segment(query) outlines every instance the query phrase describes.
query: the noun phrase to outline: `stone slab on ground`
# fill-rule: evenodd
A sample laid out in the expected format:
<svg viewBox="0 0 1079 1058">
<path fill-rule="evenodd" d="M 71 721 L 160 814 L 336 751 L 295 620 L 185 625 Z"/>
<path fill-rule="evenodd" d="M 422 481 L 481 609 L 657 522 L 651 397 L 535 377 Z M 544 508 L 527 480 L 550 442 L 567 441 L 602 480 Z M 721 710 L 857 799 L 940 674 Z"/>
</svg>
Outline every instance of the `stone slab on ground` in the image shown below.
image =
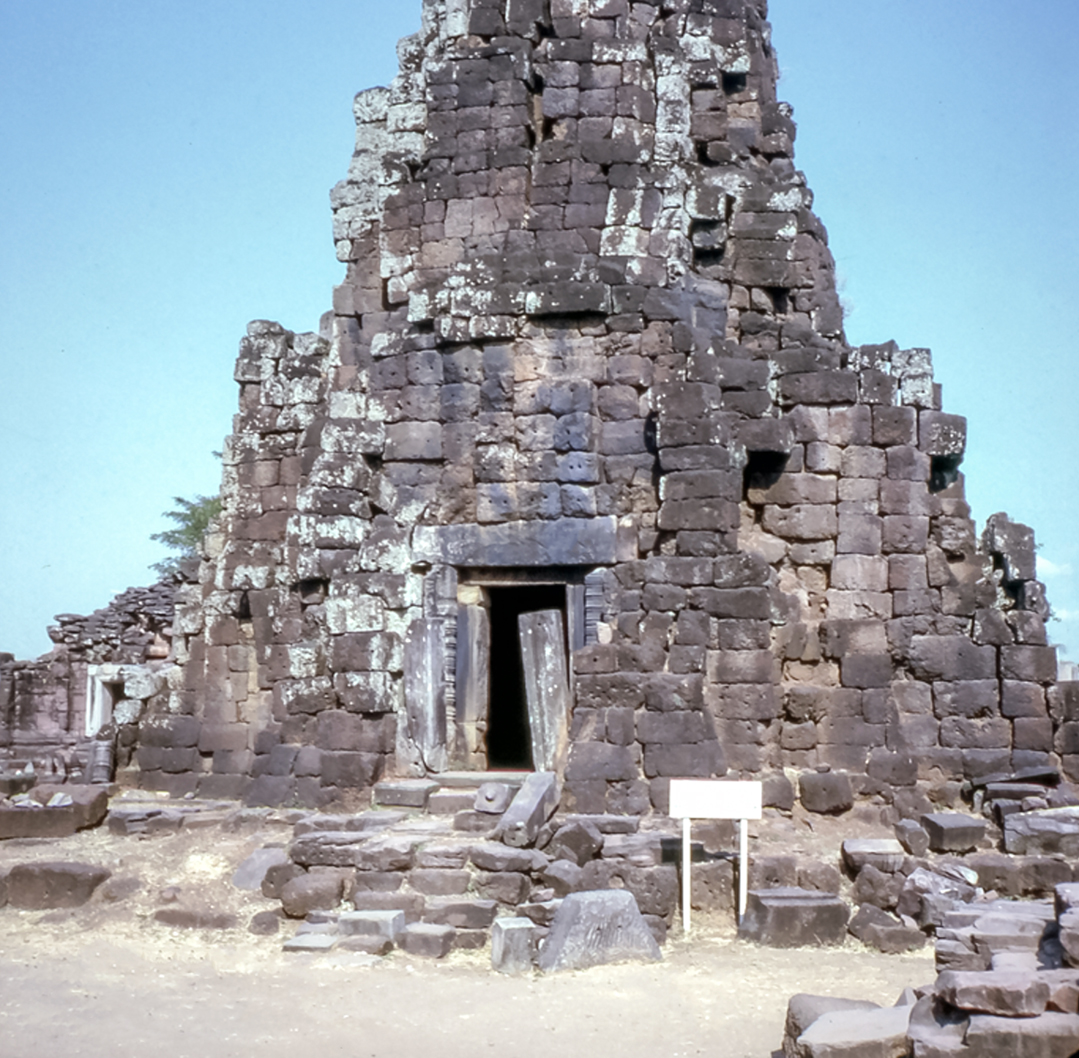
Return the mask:
<svg viewBox="0 0 1079 1058">
<path fill-rule="evenodd" d="M 337 923 L 339 932 L 345 935 L 358 935 L 384 938 L 392 943 L 397 941 L 406 924 L 405 913 L 400 910 L 358 910 L 341 912 L 338 916 Z"/>
<path fill-rule="evenodd" d="M 0 804 L 0 839 L 19 837 L 67 837 L 79 830 L 99 825 L 108 813 L 108 792 L 104 786 L 83 784 L 62 785 L 58 784 L 38 784 L 27 799 L 35 807 L 14 807 Z M 54 799 L 67 802 L 47 808 L 47 803 Z"/>
<path fill-rule="evenodd" d="M 426 807 L 429 796 L 441 785 L 436 781 L 424 779 L 409 779 L 407 780 L 386 780 L 376 783 L 374 789 L 374 801 L 380 805 L 415 808 L 421 809 Z"/>
<path fill-rule="evenodd" d="M 792 887 L 783 887 L 774 889 L 752 890 L 747 895 L 747 908 L 738 932 L 740 938 L 775 947 L 799 947 L 809 945 L 838 945 L 844 942 L 850 910 L 847 904 L 836 895 Z"/>
<path fill-rule="evenodd" d="M 853 872 L 857 872 L 867 864 L 884 873 L 893 873 L 899 870 L 902 866 L 907 854 L 899 840 L 892 838 L 863 838 L 844 840 L 841 847 L 843 860 Z"/>
<path fill-rule="evenodd" d="M 655 938 L 641 915 L 633 895 L 629 891 L 614 889 L 573 893 L 564 898 L 553 919 L 549 932 L 540 949 L 537 964 L 543 972 L 588 968 L 596 965 L 625 960 L 660 960 L 662 956 Z"/>
<path fill-rule="evenodd" d="M 1012 814 L 1006 817 L 1003 826 L 1005 851 L 1014 855 L 1061 855 L 1071 858 L 1079 856 L 1079 805 Z"/>
<path fill-rule="evenodd" d="M 86 903 L 97 889 L 112 873 L 106 868 L 85 863 L 53 861 L 13 865 L 7 876 L 8 903 L 15 908 L 35 910 L 79 907 Z"/>
<path fill-rule="evenodd" d="M 945 971 L 938 976 L 935 989 L 942 999 L 958 1009 L 974 1013 L 994 1014 L 1009 1017 L 1029 1017 L 1043 1012 L 1048 1002 L 1050 989 L 1047 983 L 1030 974 L 1019 971 L 992 970 L 984 972 Z"/>
<path fill-rule="evenodd" d="M 907 1034 L 912 1006 L 899 1006 L 872 1010 L 848 1010 L 827 1012 L 816 1019 L 796 1041 L 796 1052 L 800 1058 L 905 1058 L 911 1052 Z"/>
<path fill-rule="evenodd" d="M 534 960 L 536 926 L 528 917 L 504 917 L 495 920 L 491 929 L 491 965 L 495 971 L 506 974 L 518 974 L 531 972 Z"/>
<path fill-rule="evenodd" d="M 1034 1017 L 1012 1018 L 982 1014 L 972 1014 L 965 1038 L 970 1058 L 1048 1058 L 1071 1058 L 1079 1048 L 1079 1015 L 1054 1012 L 1047 1012 Z"/>
<path fill-rule="evenodd" d="M 424 922 L 408 924 L 399 936 L 399 948 L 410 954 L 433 958 L 441 958 L 448 954 L 453 946 L 456 931 L 452 925 L 428 923 Z"/>
<path fill-rule="evenodd" d="M 964 852 L 975 848 L 985 836 L 985 820 L 962 813 L 945 813 L 928 813 L 922 816 L 921 823 L 929 838 L 929 848 L 936 852 Z"/>
<path fill-rule="evenodd" d="M 788 1004 L 784 1032 L 783 1051 L 787 1058 L 801 1058 L 795 1046 L 798 1039 L 822 1014 L 833 1011 L 858 1011 L 880 1009 L 880 1004 L 867 1001 L 802 993 L 791 996 Z"/>
<path fill-rule="evenodd" d="M 286 952 L 301 952 L 312 953 L 327 952 L 334 948 L 339 938 L 331 933 L 301 933 L 285 941 L 282 946 L 282 950 Z"/>
</svg>

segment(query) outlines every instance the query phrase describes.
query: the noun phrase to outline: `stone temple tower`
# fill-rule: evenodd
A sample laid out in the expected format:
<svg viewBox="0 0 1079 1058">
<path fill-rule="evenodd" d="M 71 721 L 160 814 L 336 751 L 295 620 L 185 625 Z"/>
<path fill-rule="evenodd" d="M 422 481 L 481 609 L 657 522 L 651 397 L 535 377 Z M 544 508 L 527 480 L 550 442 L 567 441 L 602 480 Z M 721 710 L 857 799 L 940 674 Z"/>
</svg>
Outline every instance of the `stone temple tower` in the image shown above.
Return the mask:
<svg viewBox="0 0 1079 1058">
<path fill-rule="evenodd" d="M 1032 533 L 996 515 L 979 544 L 962 491 L 963 419 L 942 412 L 927 350 L 846 343 L 826 235 L 794 159 L 791 109 L 776 98 L 777 67 L 763 0 L 425 0 L 422 30 L 399 43 L 400 75 L 355 97 L 356 149 L 346 177 L 331 193 L 336 254 L 348 267 L 318 334 L 293 334 L 268 321 L 251 324 L 235 367 L 241 406 L 225 451 L 224 510 L 196 579 L 183 589 L 172 633 L 183 679 L 139 727 L 144 785 L 273 803 L 318 804 L 383 777 L 504 768 L 555 770 L 566 810 L 639 814 L 665 810 L 669 777 L 739 775 L 766 779 L 766 801 L 789 804 L 796 774 L 826 769 L 903 815 L 924 804 L 927 785 L 1076 759 L 1065 754 L 1043 592 L 1034 577 Z"/>
</svg>

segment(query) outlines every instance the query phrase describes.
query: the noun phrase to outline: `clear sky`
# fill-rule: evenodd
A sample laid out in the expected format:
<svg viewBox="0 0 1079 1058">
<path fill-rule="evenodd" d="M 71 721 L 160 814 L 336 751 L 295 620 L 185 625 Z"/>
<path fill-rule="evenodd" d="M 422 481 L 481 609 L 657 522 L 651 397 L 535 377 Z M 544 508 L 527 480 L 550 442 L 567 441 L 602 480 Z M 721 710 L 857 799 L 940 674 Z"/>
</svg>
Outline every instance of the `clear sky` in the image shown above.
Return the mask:
<svg viewBox="0 0 1079 1058">
<path fill-rule="evenodd" d="M 50 648 L 44 629 L 57 612 L 88 613 L 127 587 L 153 581 L 148 566 L 165 554 L 148 536 L 170 526 L 161 516 L 174 497 L 216 492 L 219 450 L 237 404 L 231 364 L 248 319 L 274 318 L 293 330 L 315 329 L 343 272 L 331 247 L 328 190 L 345 173 L 353 141 L 353 92 L 389 80 L 396 70 L 395 41 L 419 27 L 420 0 L 229 1 L 9 0 L 0 4 L 0 478 L 0 649 L 30 658 Z M 839 265 L 850 341 L 932 347 L 946 410 L 968 415 L 967 491 L 979 523 L 998 509 L 1037 528 L 1042 576 L 1059 619 L 1049 629 L 1071 658 L 1079 657 L 1079 427 L 1075 411 L 1079 321 L 1079 219 L 1075 188 L 1079 154 L 1079 5 L 1072 0 L 904 0 L 903 4 L 847 0 L 772 0 L 771 16 L 781 69 L 780 95 L 796 108 L 796 164 L 806 172 Z"/>
</svg>

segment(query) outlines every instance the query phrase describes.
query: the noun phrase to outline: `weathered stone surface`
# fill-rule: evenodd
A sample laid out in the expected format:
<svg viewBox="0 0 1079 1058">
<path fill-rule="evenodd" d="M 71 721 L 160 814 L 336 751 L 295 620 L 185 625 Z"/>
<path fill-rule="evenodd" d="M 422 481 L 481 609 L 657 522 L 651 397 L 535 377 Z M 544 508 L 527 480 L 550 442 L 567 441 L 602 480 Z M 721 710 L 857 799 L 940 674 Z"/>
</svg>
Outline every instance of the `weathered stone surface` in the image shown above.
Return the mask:
<svg viewBox="0 0 1079 1058">
<path fill-rule="evenodd" d="M 892 954 L 916 950 L 924 947 L 927 941 L 926 935 L 914 926 L 906 925 L 898 918 L 871 904 L 861 905 L 848 924 L 849 932 L 864 943 L 887 954 Z"/>
<path fill-rule="evenodd" d="M 908 1028 L 908 1037 L 918 1058 L 959 1058 L 968 1054 L 964 1041 L 970 1018 L 965 1012 L 958 1011 L 944 1003 L 933 993 L 918 999 L 911 1010 Z"/>
<path fill-rule="evenodd" d="M 965 1036 L 968 1051 L 978 1055 L 984 1054 L 991 1058 L 1017 1056 L 1026 1058 L 1071 1058 L 1079 1042 L 1079 1015 L 1054 1012 L 1046 1012 L 1035 1017 L 1015 1018 L 981 1014 L 972 1014 Z"/>
<path fill-rule="evenodd" d="M 884 873 L 893 873 L 901 868 L 906 854 L 899 840 L 884 838 L 844 839 L 841 848 L 843 859 L 852 872 L 857 873 L 863 866 L 870 865 Z"/>
<path fill-rule="evenodd" d="M 746 911 L 739 928 L 739 937 L 774 947 L 796 947 L 814 945 L 837 945 L 843 942 L 850 912 L 849 907 L 838 896 L 791 887 L 763 890 L 751 890 L 748 894 Z"/>
<path fill-rule="evenodd" d="M 452 925 L 420 922 L 407 925 L 400 935 L 398 943 L 401 949 L 409 954 L 431 958 L 443 958 L 453 947 L 456 931 Z"/>
<path fill-rule="evenodd" d="M 959 1009 L 975 1013 L 993 1014 L 1008 1017 L 1030 1017 L 1044 1012 L 1049 998 L 1049 985 L 1028 973 L 995 970 L 986 972 L 945 971 L 939 975 L 935 987 L 937 994 L 946 1002 Z"/>
<path fill-rule="evenodd" d="M 913 820 L 901 820 L 895 827 L 896 837 L 906 852 L 915 857 L 923 857 L 929 848 L 929 837 L 926 831 Z"/>
<path fill-rule="evenodd" d="M 495 971 L 506 974 L 520 974 L 530 972 L 533 966 L 535 943 L 535 925 L 531 919 L 526 917 L 505 917 L 494 920 L 491 930 L 491 965 Z"/>
<path fill-rule="evenodd" d="M 985 821 L 959 813 L 928 813 L 922 817 L 921 824 L 929 836 L 929 848 L 937 852 L 964 852 L 976 847 L 985 835 Z"/>
<path fill-rule="evenodd" d="M 431 793 L 439 788 L 439 784 L 433 780 L 416 779 L 412 780 L 385 780 L 375 784 L 374 793 L 375 800 L 379 805 L 418 808 L 424 808 Z"/>
<path fill-rule="evenodd" d="M 905 1058 L 909 1053 L 908 1026 L 912 1008 L 907 1006 L 868 1010 L 845 1010 L 824 1013 L 811 1024 L 797 1040 L 798 1053 L 805 1058 Z"/>
<path fill-rule="evenodd" d="M 369 936 L 380 937 L 392 943 L 396 942 L 406 923 L 404 911 L 396 910 L 342 911 L 337 917 L 337 928 L 341 934 L 351 936 Z"/>
<path fill-rule="evenodd" d="M 846 774 L 829 772 L 825 773 L 808 772 L 801 775 L 799 779 L 799 797 L 804 807 L 809 811 L 821 814 L 840 814 L 850 809 L 853 805 L 853 793 L 849 778 Z"/>
<path fill-rule="evenodd" d="M 783 1052 L 787 1058 L 803 1058 L 797 1046 L 797 1040 L 813 1023 L 825 1013 L 875 1010 L 880 1009 L 878 1004 L 867 1001 L 815 995 L 806 993 L 799 993 L 792 996 L 788 1002 L 783 1041 Z"/>
<path fill-rule="evenodd" d="M 290 862 L 287 851 L 281 847 L 265 847 L 254 852 L 238 866 L 232 877 L 232 884 L 238 888 L 248 890 L 262 890 L 267 873 L 271 867 L 280 866 Z"/>
<path fill-rule="evenodd" d="M 1007 852 L 1016 855 L 1061 854 L 1068 857 L 1079 857 L 1079 807 L 1069 806 L 1009 815 L 1004 821 L 1004 847 Z"/>
<path fill-rule="evenodd" d="M 608 890 L 572 893 L 563 900 L 554 917 L 548 934 L 540 948 L 537 964 L 543 972 L 588 968 L 595 965 L 632 959 L 657 960 L 661 958 L 659 947 L 643 919 L 632 894 L 624 891 Z"/>
<path fill-rule="evenodd" d="M 86 903 L 97 889 L 112 873 L 106 868 L 85 863 L 50 861 L 14 865 L 6 875 L 8 902 L 12 907 L 29 910 L 79 907 Z"/>
<path fill-rule="evenodd" d="M 285 913 L 291 918 L 304 918 L 310 911 L 336 908 L 342 899 L 343 885 L 342 877 L 337 872 L 311 872 L 292 879 L 283 885 L 280 896 Z"/>
<path fill-rule="evenodd" d="M 533 843 L 540 828 L 553 813 L 558 805 L 558 780 L 553 772 L 536 772 L 528 775 L 510 805 L 502 816 L 496 833 L 506 845 L 523 848 Z"/>
</svg>

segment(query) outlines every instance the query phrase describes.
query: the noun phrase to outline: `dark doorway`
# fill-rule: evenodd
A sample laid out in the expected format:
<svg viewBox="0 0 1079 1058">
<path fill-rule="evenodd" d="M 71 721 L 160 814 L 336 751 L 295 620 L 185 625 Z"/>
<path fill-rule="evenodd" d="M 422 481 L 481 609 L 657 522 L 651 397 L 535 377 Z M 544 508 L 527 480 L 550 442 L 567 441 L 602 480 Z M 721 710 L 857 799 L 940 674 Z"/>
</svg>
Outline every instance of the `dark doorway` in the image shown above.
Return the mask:
<svg viewBox="0 0 1079 1058">
<path fill-rule="evenodd" d="M 530 769 L 534 768 L 517 618 L 522 614 L 542 610 L 556 609 L 562 612 L 564 628 L 566 615 L 566 587 L 562 584 L 488 587 L 490 603 L 490 696 L 486 737 L 488 768 Z"/>
</svg>

